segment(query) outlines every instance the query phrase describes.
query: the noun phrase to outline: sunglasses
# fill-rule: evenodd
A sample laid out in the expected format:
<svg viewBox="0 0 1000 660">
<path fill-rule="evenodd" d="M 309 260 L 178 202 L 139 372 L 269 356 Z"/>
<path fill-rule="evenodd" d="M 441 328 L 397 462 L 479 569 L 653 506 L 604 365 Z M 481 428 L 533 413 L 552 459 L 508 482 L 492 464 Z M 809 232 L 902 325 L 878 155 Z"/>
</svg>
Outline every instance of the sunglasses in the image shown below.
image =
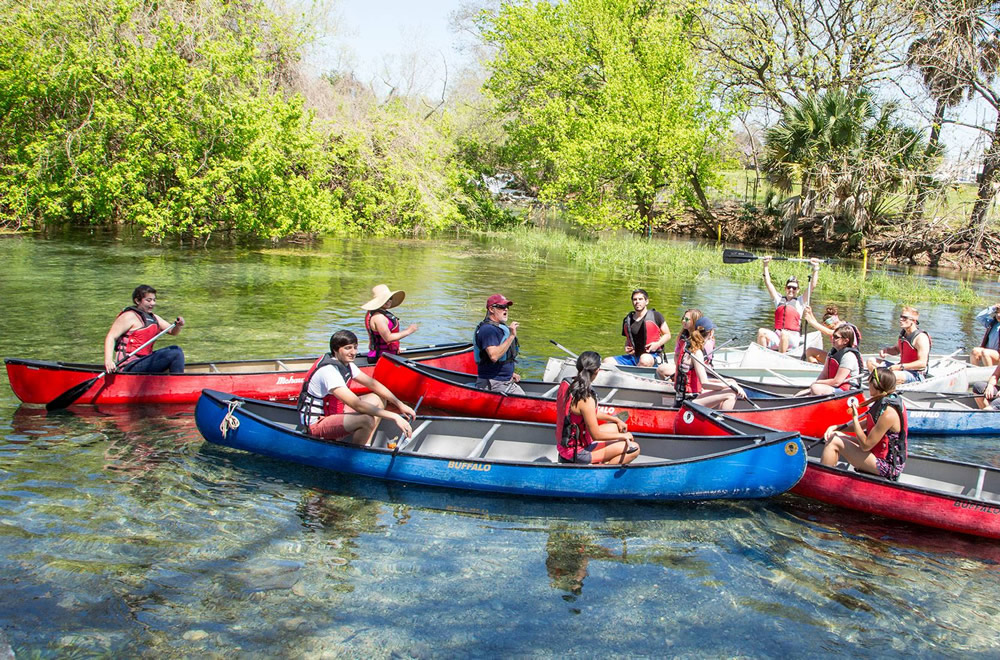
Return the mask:
<svg viewBox="0 0 1000 660">
<path fill-rule="evenodd" d="M 690 317 L 686 316 L 685 315 L 682 319 L 682 322 L 686 322 L 690 320 Z"/>
<path fill-rule="evenodd" d="M 507 310 L 509 307 L 509 305 L 493 305 L 492 308 L 496 309 L 500 309 Z"/>
<path fill-rule="evenodd" d="M 906 315 L 900 315 L 899 319 L 902 320 L 915 320 L 914 318 Z"/>
<path fill-rule="evenodd" d="M 798 286 L 790 285 L 786 285 L 786 289 L 791 290 L 798 290 L 799 288 Z"/>
</svg>

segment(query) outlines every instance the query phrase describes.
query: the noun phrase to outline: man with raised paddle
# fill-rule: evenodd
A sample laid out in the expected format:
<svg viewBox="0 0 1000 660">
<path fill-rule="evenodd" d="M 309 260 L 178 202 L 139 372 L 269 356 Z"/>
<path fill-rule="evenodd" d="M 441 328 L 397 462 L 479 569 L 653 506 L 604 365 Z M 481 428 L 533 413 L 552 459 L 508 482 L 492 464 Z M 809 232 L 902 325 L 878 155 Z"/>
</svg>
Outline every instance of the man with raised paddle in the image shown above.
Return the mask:
<svg viewBox="0 0 1000 660">
<path fill-rule="evenodd" d="M 794 276 L 789 277 L 786 282 L 784 295 L 780 294 L 772 283 L 769 270 L 770 256 L 765 256 L 760 258 L 763 264 L 763 280 L 775 306 L 774 321 L 774 329 L 759 328 L 756 342 L 762 346 L 784 353 L 799 346 L 802 339 L 802 317 L 805 306 L 809 304 L 812 292 L 817 284 L 820 260 L 816 258 L 809 259 L 812 269 L 808 287 L 803 298 L 799 296 L 800 289 L 798 279 Z"/>
<path fill-rule="evenodd" d="M 152 312 L 156 304 L 156 290 L 148 285 L 139 285 L 132 293 L 133 305 L 122 310 L 113 323 L 104 341 L 104 361 L 106 373 L 122 372 L 131 373 L 164 373 L 179 374 L 184 372 L 185 360 L 183 350 L 175 345 L 154 351 L 151 340 L 164 331 L 176 336 L 185 324 L 183 317 L 177 317 L 174 325 Z"/>
</svg>

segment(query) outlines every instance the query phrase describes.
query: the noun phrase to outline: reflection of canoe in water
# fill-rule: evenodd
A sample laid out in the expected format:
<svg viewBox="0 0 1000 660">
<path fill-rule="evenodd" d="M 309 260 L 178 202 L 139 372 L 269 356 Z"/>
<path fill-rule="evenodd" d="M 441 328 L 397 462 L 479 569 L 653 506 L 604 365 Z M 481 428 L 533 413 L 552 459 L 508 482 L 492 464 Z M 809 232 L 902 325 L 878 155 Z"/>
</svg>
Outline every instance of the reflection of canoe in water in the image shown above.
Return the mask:
<svg viewBox="0 0 1000 660">
<path fill-rule="evenodd" d="M 244 399 L 206 390 L 196 405 L 195 419 L 199 429 L 209 442 L 322 468 L 396 481 L 446 487 L 537 496 L 618 499 L 678 500 L 768 497 L 785 491 L 797 482 L 805 468 L 804 449 L 797 433 L 771 433 L 747 436 L 725 432 L 722 437 L 637 436 L 643 452 L 631 465 L 570 465 L 557 463 L 554 425 L 545 424 L 447 417 L 419 417 L 414 423 L 413 437 L 393 450 L 388 447 L 398 436 L 398 427 L 389 420 L 382 421 L 370 446 L 364 447 L 310 437 L 295 430 L 298 414 L 294 406 Z M 230 424 L 225 435 L 220 429 L 230 412 L 238 424 Z"/>
<path fill-rule="evenodd" d="M 809 449 L 809 462 L 804 476 L 791 492 L 831 504 L 872 514 L 946 530 L 1000 539 L 1000 470 L 986 466 L 911 454 L 899 481 L 894 482 L 875 475 L 860 473 L 843 463 L 835 468 L 818 464 L 823 445 L 817 442 Z M 742 433 L 762 433 L 766 429 L 687 402 L 685 412 L 678 422 L 678 432 L 716 434 L 723 432 Z"/>
<path fill-rule="evenodd" d="M 523 380 L 519 382 L 526 395 L 503 394 L 481 390 L 475 387 L 476 376 L 430 367 L 393 356 L 386 356 L 377 364 L 374 376 L 401 399 L 413 405 L 420 399 L 423 407 L 468 417 L 515 420 L 555 423 L 557 384 Z M 830 425 L 849 420 L 849 410 L 846 403 L 853 393 L 839 393 L 828 397 L 797 401 L 774 399 L 758 401 L 759 410 L 746 401 L 736 401 L 740 414 L 757 423 L 811 435 L 821 434 Z M 630 430 L 645 433 L 673 433 L 679 411 L 674 405 L 673 395 L 655 391 L 618 388 L 594 387 L 600 411 L 625 417 Z"/>
<path fill-rule="evenodd" d="M 99 380 L 75 402 L 86 404 L 189 403 L 195 403 L 202 389 L 217 389 L 266 400 L 293 400 L 297 398 L 305 375 L 317 356 L 187 364 L 183 374 L 140 374 L 116 373 Z M 7 373 L 14 394 L 25 404 L 46 404 L 71 388 L 93 378 L 103 371 L 103 365 L 80 364 L 5 358 Z M 408 358 L 431 361 L 435 365 L 457 370 L 475 371 L 470 343 L 455 343 L 442 345 L 411 348 L 402 352 Z M 369 375 L 375 367 L 359 354 L 356 364 Z"/>
</svg>

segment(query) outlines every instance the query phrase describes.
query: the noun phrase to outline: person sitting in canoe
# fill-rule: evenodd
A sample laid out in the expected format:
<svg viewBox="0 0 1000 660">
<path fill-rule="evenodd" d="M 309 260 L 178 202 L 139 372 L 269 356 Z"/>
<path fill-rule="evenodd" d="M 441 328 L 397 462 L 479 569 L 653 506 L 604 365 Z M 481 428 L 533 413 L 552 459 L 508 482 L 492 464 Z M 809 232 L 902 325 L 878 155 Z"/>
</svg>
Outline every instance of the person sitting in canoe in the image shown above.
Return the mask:
<svg viewBox="0 0 1000 660">
<path fill-rule="evenodd" d="M 625 338 L 625 354 L 606 358 L 605 363 L 626 366 L 640 366 L 651 367 L 663 362 L 662 348 L 672 336 L 669 327 L 661 313 L 652 308 L 648 307 L 649 301 L 648 293 L 642 288 L 633 290 L 631 298 L 633 310 L 624 317 L 622 324 L 622 334 Z"/>
<path fill-rule="evenodd" d="M 970 357 L 971 364 L 975 366 L 994 366 L 1000 364 L 1000 303 L 982 310 L 975 318 L 976 322 L 986 329 L 979 346 L 972 349 Z"/>
<path fill-rule="evenodd" d="M 132 296 L 133 305 L 125 308 L 120 312 L 110 328 L 104 340 L 104 365 L 107 373 L 121 372 L 130 373 L 163 373 L 180 374 L 184 372 L 185 358 L 183 350 L 175 345 L 153 351 L 153 342 L 142 348 L 131 357 L 126 357 L 154 337 L 171 326 L 169 322 L 152 312 L 156 304 L 156 290 L 150 285 L 140 285 L 134 289 Z M 178 316 L 169 334 L 177 336 L 185 324 L 183 317 Z"/>
<path fill-rule="evenodd" d="M 839 309 L 835 304 L 830 304 L 825 307 L 822 324 L 817 321 L 810 306 L 806 305 L 803 311 L 803 317 L 809 325 L 832 341 L 834 330 L 842 326 L 847 326 L 851 328 L 854 334 L 850 347 L 860 349 L 861 337 L 861 332 L 855 325 L 843 320 L 839 316 Z M 806 360 L 813 363 L 822 363 L 826 361 L 827 352 L 820 348 L 806 347 Z"/>
<path fill-rule="evenodd" d="M 520 377 L 515 371 L 516 361 L 519 349 L 517 334 L 519 322 L 508 323 L 508 308 L 514 303 L 500 294 L 493 294 L 486 301 L 487 316 L 475 327 L 473 342 L 473 354 L 477 367 L 477 375 L 476 388 L 508 394 L 524 394 L 523 390 L 518 384 Z"/>
<path fill-rule="evenodd" d="M 897 380 L 902 384 L 925 380 L 927 372 L 928 359 L 931 351 L 932 340 L 929 334 L 919 328 L 919 311 L 911 306 L 904 306 L 899 317 L 900 332 L 896 346 L 883 347 L 878 354 L 879 359 L 871 358 L 867 361 L 867 368 L 870 372 L 877 366 L 885 366 L 896 372 Z M 892 363 L 883 359 L 888 355 L 900 355 L 899 363 Z"/>
<path fill-rule="evenodd" d="M 559 462 L 583 464 L 631 463 L 638 456 L 640 448 L 622 420 L 605 413 L 598 411 L 597 400 L 591 386 L 601 364 L 600 355 L 593 351 L 585 351 L 579 355 L 576 362 L 577 374 L 572 381 L 563 380 L 560 384 L 557 396 L 557 415 L 556 436 Z"/>
<path fill-rule="evenodd" d="M 896 481 L 904 468 L 907 455 L 907 413 L 900 397 L 895 392 L 898 374 L 885 367 L 877 367 L 871 374 L 869 379 L 870 405 L 863 424 L 859 418 L 856 406 L 852 406 L 853 413 L 850 433 L 841 432 L 838 426 L 831 426 L 824 435 L 825 445 L 821 459 L 822 465 L 834 467 L 842 457 L 858 470 Z"/>
<path fill-rule="evenodd" d="M 764 282 L 775 306 L 774 321 L 774 329 L 760 328 L 757 335 L 756 344 L 784 353 L 791 349 L 797 348 L 801 342 L 801 319 L 804 307 L 808 304 L 812 293 L 818 281 L 820 262 L 817 258 L 811 258 L 812 272 L 804 299 L 799 297 L 799 282 L 795 276 L 789 277 L 786 282 L 784 296 L 780 295 L 772 283 L 769 270 L 770 256 L 762 257 Z"/>
<path fill-rule="evenodd" d="M 301 429 L 314 436 L 333 440 L 344 439 L 354 444 L 365 445 L 377 426 L 376 418 L 391 419 L 408 438 L 413 431 L 404 416 L 415 418 L 415 411 L 400 400 L 387 388 L 370 376 L 363 373 L 354 363 L 358 350 L 358 338 L 352 331 L 339 330 L 330 337 L 330 352 L 324 355 L 309 371 L 304 381 L 297 403 Z M 360 397 L 349 388 L 354 380 L 372 391 Z M 400 414 L 385 409 L 387 401 L 399 410 Z"/>
<path fill-rule="evenodd" d="M 384 353 L 398 354 L 400 349 L 400 340 L 419 330 L 419 325 L 411 324 L 401 331 L 401 321 L 388 310 L 396 307 L 405 299 L 405 292 L 401 290 L 392 292 L 386 284 L 379 284 L 372 288 L 372 299 L 361 306 L 366 312 L 364 323 L 369 339 L 369 348 L 367 356 L 372 364 Z"/>
<path fill-rule="evenodd" d="M 658 378 L 665 380 L 672 378 L 676 372 L 676 365 L 683 354 L 684 347 L 687 345 L 691 330 L 699 320 L 703 317 L 703 313 L 698 309 L 691 309 L 685 311 L 682 318 L 682 329 L 679 335 L 675 346 L 673 362 L 665 362 L 657 367 L 656 373 Z M 715 343 L 714 323 L 712 327 L 708 332 L 703 350 L 707 364 L 711 364 Z"/>
<path fill-rule="evenodd" d="M 861 369 L 862 359 L 860 352 L 851 345 L 855 337 L 853 329 L 847 324 L 843 324 L 833 331 L 833 346 L 828 354 L 823 368 L 816 380 L 807 388 L 797 392 L 795 396 L 822 395 L 827 395 L 837 390 L 847 390 L 857 385 Z"/>
<path fill-rule="evenodd" d="M 684 347 L 678 353 L 679 357 L 675 375 L 674 385 L 678 398 L 694 398 L 694 402 L 707 407 L 722 410 L 732 410 L 737 398 L 746 398 L 745 393 L 738 383 L 710 377 L 706 365 L 706 357 L 705 350 L 706 338 L 715 328 L 714 323 L 708 318 L 703 316 L 696 321 L 690 331 Z"/>
<path fill-rule="evenodd" d="M 1000 389 L 998 389 L 998 378 L 1000 378 L 1000 365 L 998 365 L 987 381 L 980 381 L 972 383 L 972 389 L 975 395 L 978 406 L 982 409 L 989 407 L 996 409 L 1000 409 Z"/>
</svg>

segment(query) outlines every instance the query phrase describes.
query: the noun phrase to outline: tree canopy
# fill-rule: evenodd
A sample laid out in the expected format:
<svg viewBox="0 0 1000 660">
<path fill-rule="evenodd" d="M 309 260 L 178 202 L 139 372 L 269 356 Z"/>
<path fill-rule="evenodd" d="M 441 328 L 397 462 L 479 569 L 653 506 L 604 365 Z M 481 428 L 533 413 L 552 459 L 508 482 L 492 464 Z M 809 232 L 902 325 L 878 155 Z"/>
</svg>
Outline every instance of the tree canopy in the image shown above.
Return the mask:
<svg viewBox="0 0 1000 660">
<path fill-rule="evenodd" d="M 696 65 L 696 57 L 686 33 L 694 10 L 654 0 L 567 0 L 561 3 L 529 2 L 504 5 L 496 15 L 485 18 L 485 39 L 497 49 L 484 87 L 495 97 L 507 140 L 504 152 L 507 162 L 545 200 L 562 203 L 579 223 L 594 226 L 639 226 L 652 216 L 654 202 L 674 203 L 685 198 L 693 200 L 719 160 L 716 149 L 726 132 L 724 115 L 712 104 L 710 87 Z"/>
</svg>

